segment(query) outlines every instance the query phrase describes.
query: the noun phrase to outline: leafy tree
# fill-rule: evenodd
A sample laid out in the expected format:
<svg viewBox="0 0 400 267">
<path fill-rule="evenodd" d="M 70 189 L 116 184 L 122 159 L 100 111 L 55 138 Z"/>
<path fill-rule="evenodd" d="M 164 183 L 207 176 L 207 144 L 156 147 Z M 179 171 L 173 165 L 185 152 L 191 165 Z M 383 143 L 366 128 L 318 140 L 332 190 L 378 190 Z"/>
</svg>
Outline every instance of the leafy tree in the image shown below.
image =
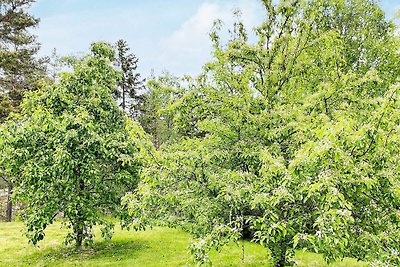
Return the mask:
<svg viewBox="0 0 400 267">
<path fill-rule="evenodd" d="M 94 43 L 91 47 L 91 54 L 75 65 L 73 73 L 65 73 L 61 78 L 59 84 L 50 84 L 35 92 L 29 93 L 22 103 L 21 114 L 14 115 L 1 127 L 0 150 L 0 165 L 7 177 L 14 177 L 15 190 L 13 195 L 14 199 L 26 205 L 19 215 L 26 226 L 26 235 L 34 245 L 44 237 L 44 230 L 60 212 L 67 220 L 65 224 L 71 231 L 66 238 L 66 244 L 74 240 L 77 247 L 93 242 L 93 225 L 102 225 L 102 237 L 110 237 L 112 233 L 113 223 L 108 221 L 105 216 L 112 215 L 122 217 L 120 201 L 125 192 L 134 190 L 139 180 L 139 172 L 146 159 L 144 153 L 148 150 L 145 134 L 139 126 L 127 118 L 124 113 L 115 103 L 111 94 L 118 76 L 112 65 L 114 58 L 114 50 L 106 43 Z"/>
<path fill-rule="evenodd" d="M 35 56 L 40 47 L 36 41 L 36 37 L 28 32 L 29 30 L 37 26 L 40 21 L 29 14 L 25 11 L 35 0 L 1 0 L 0 3 L 0 122 L 3 122 L 10 112 L 17 111 L 23 96 L 24 92 L 37 88 L 40 80 L 44 77 L 44 63 L 43 59 L 36 59 Z M 12 209 L 12 204 L 10 196 L 12 191 L 12 184 L 9 178 L 1 177 L 7 184 L 9 193 L 6 216 L 6 221 L 11 221 Z"/>
<path fill-rule="evenodd" d="M 128 111 L 132 112 L 134 117 L 138 117 L 137 111 L 135 106 L 141 103 L 141 97 L 138 91 L 144 87 L 143 82 L 145 81 L 141 79 L 140 74 L 136 72 L 137 67 L 138 59 L 135 55 L 129 52 L 130 49 L 126 41 L 121 39 L 116 44 L 116 51 L 117 55 L 116 60 L 116 64 L 120 69 L 122 76 L 118 82 L 118 86 L 114 92 L 114 94 L 117 99 L 121 99 L 121 106 L 124 111 L 128 112 Z"/>
<path fill-rule="evenodd" d="M 145 179 L 136 192 L 126 199 L 136 223 L 143 225 L 159 221 L 170 226 L 181 227 L 191 233 L 198 240 L 190 247 L 197 261 L 206 263 L 208 251 L 244 236 L 246 229 L 251 229 L 253 240 L 270 249 L 274 266 L 293 265 L 294 249 L 303 248 L 323 254 L 328 263 L 348 256 L 382 265 L 399 265 L 400 213 L 400 189 L 398 152 L 400 143 L 399 126 L 399 45 L 394 35 L 394 25 L 384 20 L 384 14 L 373 1 L 291 0 L 276 2 L 264 0 L 266 19 L 256 30 L 257 43 L 250 43 L 244 26 L 239 20 L 234 26 L 231 39 L 224 46 L 218 32 L 220 24 L 216 23 L 211 35 L 214 45 L 214 59 L 204 66 L 204 71 L 170 107 L 174 114 L 174 127 L 181 130 L 182 137 L 172 144 L 163 148 L 156 162 L 144 171 Z"/>
<path fill-rule="evenodd" d="M 168 106 L 168 105 L 184 94 L 180 90 L 179 79 L 169 74 L 166 74 L 162 76 L 151 80 L 147 83 L 146 91 L 142 95 L 142 101 L 135 107 L 139 113 L 138 121 L 145 131 L 153 137 L 153 143 L 156 148 L 159 148 L 163 144 L 172 142 L 177 136 L 178 132 L 174 128 L 173 117 Z"/>
</svg>

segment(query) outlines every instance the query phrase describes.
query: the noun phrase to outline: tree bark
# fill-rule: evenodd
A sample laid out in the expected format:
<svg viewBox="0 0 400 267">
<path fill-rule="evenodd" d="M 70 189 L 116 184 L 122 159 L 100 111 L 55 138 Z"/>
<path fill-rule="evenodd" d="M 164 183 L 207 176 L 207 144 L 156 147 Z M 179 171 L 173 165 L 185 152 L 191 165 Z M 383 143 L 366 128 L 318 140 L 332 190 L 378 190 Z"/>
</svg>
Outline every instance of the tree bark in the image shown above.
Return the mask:
<svg viewBox="0 0 400 267">
<path fill-rule="evenodd" d="M 279 258 L 279 259 L 276 260 L 274 264 L 274 267 L 285 267 L 286 265 L 286 259 L 285 255 L 282 254 Z"/>
<path fill-rule="evenodd" d="M 82 245 L 84 237 L 84 220 L 80 203 L 78 203 L 77 210 L 77 217 L 75 223 L 74 229 L 76 245 L 76 248 L 80 248 Z M 81 178 L 79 181 L 79 187 L 78 189 L 79 191 L 78 195 L 85 190 L 85 184 L 83 180 Z"/>
<path fill-rule="evenodd" d="M 286 255 L 287 249 L 287 248 L 284 243 L 285 242 L 279 242 L 279 246 L 277 247 L 273 247 L 269 250 L 271 250 L 274 263 L 274 267 L 282 267 L 289 266 Z"/>
<path fill-rule="evenodd" d="M 122 108 L 126 113 L 126 105 L 125 92 L 126 94 L 125 89 L 125 77 L 123 77 L 122 86 Z M 124 73 L 123 75 L 125 75 Z"/>
<path fill-rule="evenodd" d="M 286 258 L 285 253 L 282 253 L 279 259 L 275 264 L 276 267 L 285 267 L 286 265 Z"/>
<path fill-rule="evenodd" d="M 76 241 L 76 248 L 81 248 L 83 240 L 83 224 L 82 226 L 80 222 L 78 222 L 78 224 L 75 229 Z"/>
<path fill-rule="evenodd" d="M 11 222 L 12 220 L 12 206 L 13 208 L 11 197 L 12 192 L 13 188 L 12 184 L 9 183 L 8 186 L 7 202 L 6 215 L 6 222 Z"/>
</svg>

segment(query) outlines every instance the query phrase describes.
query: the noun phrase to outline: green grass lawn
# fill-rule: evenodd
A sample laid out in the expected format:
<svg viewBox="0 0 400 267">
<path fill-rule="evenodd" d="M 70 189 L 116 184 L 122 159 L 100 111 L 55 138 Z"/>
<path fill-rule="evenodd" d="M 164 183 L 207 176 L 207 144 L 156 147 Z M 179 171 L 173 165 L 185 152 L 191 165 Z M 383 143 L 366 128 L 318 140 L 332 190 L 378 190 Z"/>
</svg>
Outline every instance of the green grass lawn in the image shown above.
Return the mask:
<svg viewBox="0 0 400 267">
<path fill-rule="evenodd" d="M 62 245 L 66 230 L 60 228 L 61 224 L 57 223 L 47 228 L 45 239 L 39 243 L 39 247 L 30 246 L 25 237 L 21 235 L 22 224 L 18 222 L 11 223 L 0 223 L 0 266 L 122 266 L 192 266 L 191 257 L 187 250 L 190 240 L 190 235 L 178 230 L 165 228 L 155 228 L 142 232 L 120 230 L 117 226 L 113 240 L 105 241 L 96 238 L 94 246 L 89 249 L 85 249 L 80 252 L 75 252 L 73 248 Z M 210 256 L 214 266 L 271 266 L 267 250 L 259 245 L 245 241 L 245 261 L 241 263 L 241 246 L 233 244 L 223 249 L 221 253 L 214 251 Z M 299 266 L 327 266 L 320 255 L 310 253 L 298 252 L 295 259 Z M 351 259 L 346 259 L 340 262 L 329 266 L 366 266 Z"/>
</svg>

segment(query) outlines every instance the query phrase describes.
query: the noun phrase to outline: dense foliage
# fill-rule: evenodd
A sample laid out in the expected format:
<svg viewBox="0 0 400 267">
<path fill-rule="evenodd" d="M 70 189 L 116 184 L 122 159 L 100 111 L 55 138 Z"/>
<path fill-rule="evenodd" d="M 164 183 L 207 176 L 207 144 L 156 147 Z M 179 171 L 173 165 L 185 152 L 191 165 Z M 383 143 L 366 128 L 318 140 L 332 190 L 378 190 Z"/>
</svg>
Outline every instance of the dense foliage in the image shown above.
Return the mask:
<svg viewBox="0 0 400 267">
<path fill-rule="evenodd" d="M 13 196 L 15 200 L 21 202 L 25 205 L 20 215 L 26 227 L 26 234 L 34 245 L 43 238 L 46 226 L 52 223 L 58 214 L 66 218 L 66 226 L 72 230 L 66 238 L 66 242 L 75 241 L 77 247 L 91 242 L 93 237 L 92 229 L 94 225 L 103 225 L 102 236 L 109 237 L 112 233 L 113 223 L 107 221 L 106 216 L 113 215 L 122 217 L 120 199 L 126 192 L 134 190 L 138 182 L 140 169 L 145 161 L 146 141 L 145 134 L 137 124 L 128 119 L 112 98 L 111 90 L 115 85 L 118 74 L 113 68 L 114 50 L 106 43 L 94 43 L 91 48 L 91 54 L 74 66 L 74 73 L 65 73 L 58 84 L 50 84 L 41 89 L 26 96 L 21 107 L 21 114 L 13 116 L 2 125 L 0 139 L 0 164 L 8 177 L 13 177 L 15 187 Z"/>
<path fill-rule="evenodd" d="M 137 119 L 145 131 L 151 135 L 153 143 L 156 148 L 159 148 L 162 144 L 171 143 L 177 138 L 177 134 L 174 130 L 173 116 L 173 112 L 168 108 L 168 104 L 181 97 L 182 95 L 181 87 L 179 83 L 179 78 L 175 77 L 168 73 L 148 81 L 146 91 L 141 96 L 141 100 L 136 107 L 139 115 Z"/>
<path fill-rule="evenodd" d="M 218 31 L 221 25 L 217 21 L 211 35 L 214 45 L 214 59 L 204 66 L 204 73 L 175 92 L 180 98 L 172 98 L 168 110 L 172 112 L 176 141 L 161 147 L 159 157 L 145 172 L 146 177 L 136 192 L 126 199 L 137 228 L 159 220 L 170 226 L 181 227 L 191 233 L 197 240 L 191 247 L 197 261 L 206 262 L 209 249 L 219 248 L 228 242 L 248 235 L 271 251 L 275 266 L 291 265 L 295 248 L 303 248 L 322 253 L 328 262 L 348 256 L 378 264 L 391 266 L 400 264 L 400 200 L 399 159 L 398 154 L 400 141 L 399 70 L 399 45 L 394 33 L 394 26 L 385 20 L 384 13 L 372 0 L 286 0 L 276 4 L 271 0 L 262 0 L 267 19 L 255 30 L 257 41 L 251 42 L 240 19 L 235 23 L 230 40 L 225 45 Z"/>
<path fill-rule="evenodd" d="M 138 112 L 137 106 L 141 104 L 141 99 L 140 90 L 144 88 L 144 80 L 140 76 L 136 69 L 137 69 L 138 59 L 133 53 L 129 53 L 130 49 L 126 41 L 121 39 L 117 41 L 116 46 L 116 58 L 115 62 L 117 67 L 121 73 L 121 77 L 117 82 L 118 86 L 114 92 L 115 97 L 121 102 L 120 107 L 125 111 L 134 118 L 138 117 Z"/>
<path fill-rule="evenodd" d="M 10 112 L 14 112 L 18 111 L 24 92 L 38 88 L 40 82 L 44 77 L 44 59 L 37 59 L 36 55 L 40 46 L 36 41 L 36 36 L 32 35 L 29 30 L 37 26 L 40 20 L 27 13 L 27 9 L 35 0 L 0 0 L 0 122 L 3 122 Z M 12 213 L 12 206 L 11 195 L 13 186 L 10 178 L 1 175 L 0 188 L 8 187 L 8 195 L 6 217 L 6 221 L 11 221 Z"/>
<path fill-rule="evenodd" d="M 11 111 L 15 111 L 21 102 L 24 92 L 38 87 L 38 81 L 44 77 L 44 67 L 42 59 L 37 60 L 36 55 L 40 46 L 36 41 L 36 36 L 29 33 L 29 30 L 37 26 L 40 21 L 25 11 L 36 0 L 1 0 L 0 3 L 0 121 L 3 121 Z"/>
<path fill-rule="evenodd" d="M 400 43 L 393 23 L 385 19 L 385 14 L 373 0 L 261 0 L 266 19 L 248 35 L 239 13 L 228 38 L 224 35 L 221 21 L 216 21 L 210 35 L 213 45 L 213 57 L 198 77 L 177 78 L 167 74 L 148 81 L 146 89 L 136 69 L 138 60 L 123 40 L 118 41 L 115 50 L 106 43 L 92 43 L 90 56 L 55 59 L 52 63 L 52 80 L 36 91 L 44 72 L 41 60 L 35 59 L 39 46 L 28 30 L 39 22 L 25 11 L 34 0 L 0 0 L 0 122 L 0 164 L 0 175 L 13 193 L 14 200 L 22 203 L 21 218 L 26 225 L 25 234 L 34 245 L 44 238 L 44 229 L 61 215 L 69 232 L 65 243 L 74 241 L 77 247 L 93 242 L 93 227 L 101 224 L 103 237 L 111 237 L 114 224 L 107 219 L 111 216 L 119 217 L 128 228 L 143 229 L 148 225 L 157 224 L 182 228 L 195 238 L 190 248 L 197 263 L 208 263 L 208 252 L 215 248 L 219 249 L 230 242 L 248 238 L 266 247 L 271 253 L 274 266 L 291 266 L 296 248 L 322 253 L 327 262 L 351 257 L 381 266 L 396 266 L 400 265 L 400 111 Z M 67 66 L 74 71 L 56 74 L 56 70 Z M 145 133 L 151 134 L 153 146 Z M 128 118 L 127 114 L 136 119 L 138 123 Z M 6 118 L 13 111 L 18 113 Z"/>
</svg>

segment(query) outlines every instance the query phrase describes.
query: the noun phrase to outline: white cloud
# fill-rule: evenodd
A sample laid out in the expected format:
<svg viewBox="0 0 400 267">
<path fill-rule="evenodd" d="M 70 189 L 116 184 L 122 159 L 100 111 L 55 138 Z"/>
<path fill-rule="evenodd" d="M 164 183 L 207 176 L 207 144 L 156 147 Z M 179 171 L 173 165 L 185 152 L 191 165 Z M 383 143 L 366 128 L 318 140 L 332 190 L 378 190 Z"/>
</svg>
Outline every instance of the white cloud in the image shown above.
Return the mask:
<svg viewBox="0 0 400 267">
<path fill-rule="evenodd" d="M 164 68 L 178 75 L 199 73 L 203 64 L 210 60 L 211 44 L 208 34 L 212 26 L 213 21 L 218 18 L 224 21 L 225 28 L 230 28 L 234 21 L 233 10 L 239 8 L 242 12 L 242 19 L 249 30 L 260 23 L 264 16 L 264 9 L 259 0 L 183 0 L 165 1 L 161 0 L 145 1 L 120 0 L 116 1 L 100 0 L 38 0 L 33 6 L 34 15 L 42 19 L 35 33 L 42 44 L 41 55 L 50 55 L 53 48 L 63 55 L 82 51 L 87 53 L 90 42 L 101 40 L 113 42 L 121 38 L 127 41 L 132 51 L 139 59 L 139 71 L 144 76 L 149 76 L 151 68 L 155 70 L 155 74 L 159 74 Z M 400 0 L 382 0 L 381 5 L 388 13 L 392 12 Z"/>
<path fill-rule="evenodd" d="M 202 47 L 201 42 L 204 41 L 206 36 L 212 25 L 213 20 L 225 16 L 225 15 L 220 9 L 220 5 L 213 3 L 204 3 L 198 10 L 196 14 L 183 23 L 179 30 L 176 31 L 170 36 L 166 39 L 162 41 L 162 45 L 169 50 L 181 52 L 183 48 L 184 52 L 198 52 Z M 178 44 L 180 46 L 175 46 Z"/>
<path fill-rule="evenodd" d="M 168 70 L 173 70 L 173 73 L 180 75 L 183 74 L 194 74 L 199 72 L 203 64 L 210 59 L 211 43 L 209 39 L 209 33 L 215 20 L 220 19 L 228 28 L 232 25 L 235 19 L 232 12 L 236 9 L 242 10 L 242 18 L 246 26 L 250 29 L 259 23 L 261 17 L 257 12 L 260 8 L 259 2 L 255 0 L 237 1 L 235 3 L 225 4 L 218 2 L 206 2 L 202 4 L 194 15 L 187 20 L 173 33 L 160 41 L 159 61 L 162 63 L 164 68 Z"/>
<path fill-rule="evenodd" d="M 63 0 L 56 4 L 49 0 L 38 0 L 35 9 L 41 19 L 39 26 L 35 31 L 42 45 L 40 55 L 50 55 L 54 47 L 61 55 L 74 54 L 78 52 L 87 52 L 90 42 L 101 40 L 113 43 L 121 38 L 127 40 L 132 52 L 139 58 L 138 71 L 145 77 L 149 75 L 152 68 L 158 75 L 165 69 L 177 75 L 190 74 L 194 75 L 199 73 L 203 64 L 210 59 L 211 44 L 208 34 L 215 19 L 222 19 L 226 26 L 230 27 L 234 21 L 233 10 L 237 8 L 241 9 L 244 22 L 251 27 L 258 24 L 262 15 L 262 9 L 259 0 L 211 0 L 207 1 L 197 0 L 185 5 L 187 1 L 170 1 L 174 4 L 161 1 L 155 1 L 159 9 L 154 9 L 153 5 L 133 5 L 113 5 L 109 8 L 105 8 L 108 1 L 101 1 L 89 0 L 78 9 L 72 4 L 67 6 L 67 3 L 75 0 Z M 99 3 L 96 7 L 90 8 L 94 3 Z M 187 17 L 188 13 L 193 15 Z"/>
</svg>

